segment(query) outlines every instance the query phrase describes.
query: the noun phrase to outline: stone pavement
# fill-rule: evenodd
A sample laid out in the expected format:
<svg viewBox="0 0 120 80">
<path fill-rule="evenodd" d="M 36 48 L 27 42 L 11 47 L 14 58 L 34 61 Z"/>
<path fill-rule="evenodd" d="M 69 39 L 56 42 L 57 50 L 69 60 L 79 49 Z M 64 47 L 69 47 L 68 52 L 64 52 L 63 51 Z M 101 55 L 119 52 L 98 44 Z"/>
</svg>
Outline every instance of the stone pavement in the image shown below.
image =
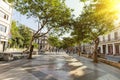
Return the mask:
<svg viewBox="0 0 120 80">
<path fill-rule="evenodd" d="M 120 62 L 120 56 L 107 55 L 106 56 L 105 55 L 106 59 L 117 62 Z"/>
<path fill-rule="evenodd" d="M 120 80 L 120 70 L 111 66 L 107 65 L 103 63 L 94 64 L 91 60 L 92 59 L 83 58 L 85 57 L 80 57 L 76 55 L 68 55 L 63 52 L 61 53 L 48 53 L 45 55 L 38 55 L 33 57 L 35 58 L 31 60 L 23 59 L 14 61 L 5 63 L 0 63 L 0 80 Z"/>
</svg>

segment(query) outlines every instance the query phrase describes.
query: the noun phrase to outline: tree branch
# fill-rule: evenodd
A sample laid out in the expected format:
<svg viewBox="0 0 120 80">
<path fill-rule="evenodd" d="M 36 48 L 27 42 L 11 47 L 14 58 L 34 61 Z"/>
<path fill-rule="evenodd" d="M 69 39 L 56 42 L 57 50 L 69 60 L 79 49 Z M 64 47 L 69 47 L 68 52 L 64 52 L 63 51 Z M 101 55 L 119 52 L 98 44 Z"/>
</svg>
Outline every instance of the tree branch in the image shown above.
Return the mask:
<svg viewBox="0 0 120 80">
<path fill-rule="evenodd" d="M 52 28 L 53 27 L 49 28 L 47 32 L 41 35 L 37 36 L 34 37 L 36 38 L 41 37 L 47 34 Z"/>
<path fill-rule="evenodd" d="M 34 37 L 39 33 L 37 32 L 41 31 L 47 22 L 47 20 L 42 22 L 44 23 L 42 24 L 40 29 L 38 29 L 38 31 L 32 36 Z"/>
</svg>

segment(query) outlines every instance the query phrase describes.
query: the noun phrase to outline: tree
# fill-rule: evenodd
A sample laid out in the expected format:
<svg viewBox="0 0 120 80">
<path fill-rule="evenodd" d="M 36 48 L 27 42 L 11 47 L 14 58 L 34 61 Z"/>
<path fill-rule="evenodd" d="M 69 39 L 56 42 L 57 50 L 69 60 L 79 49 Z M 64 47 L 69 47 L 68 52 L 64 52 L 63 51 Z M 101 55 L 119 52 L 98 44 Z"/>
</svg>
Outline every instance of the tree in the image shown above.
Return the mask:
<svg viewBox="0 0 120 80">
<path fill-rule="evenodd" d="M 40 22 L 40 28 L 35 32 L 37 33 L 33 34 L 30 42 L 29 50 L 32 51 L 30 50 L 34 39 L 42 36 L 46 34 L 52 29 L 52 31 L 56 30 L 56 29 L 61 31 L 65 31 L 65 29 L 67 29 L 70 24 L 71 18 L 71 11 L 70 9 L 66 7 L 64 0 L 15 0 L 14 2 L 14 6 L 16 10 L 20 12 L 22 14 L 24 14 L 28 16 L 29 17 L 35 17 L 38 21 L 39 24 Z M 47 32 L 43 33 L 45 34 L 39 35 L 39 32 L 43 29 L 46 28 L 47 30 Z M 31 51 L 28 58 L 31 59 L 32 57 L 32 53 Z"/>
<path fill-rule="evenodd" d="M 84 21 L 86 21 L 84 19 L 85 15 L 83 15 L 79 17 L 74 21 L 73 28 L 73 30 L 71 34 L 72 37 L 73 35 L 73 38 L 78 47 L 78 53 L 80 57 L 81 48 L 81 44 L 87 42 L 89 42 L 89 40 L 87 39 L 89 35 L 86 33 L 90 30 L 89 29 L 86 25 L 85 27 Z"/>
<path fill-rule="evenodd" d="M 90 5 L 85 7 L 84 10 L 85 11 L 83 11 L 81 16 L 83 16 L 84 22 L 83 21 L 81 22 L 85 25 L 82 25 L 89 28 L 89 31 L 84 34 L 89 34 L 89 36 L 88 36 L 90 40 L 92 40 L 94 44 L 94 51 L 93 60 L 94 62 L 98 62 L 97 57 L 98 51 L 97 51 L 99 43 L 99 36 L 102 35 L 106 34 L 106 33 L 111 31 L 114 27 L 113 22 L 114 24 L 114 20 L 116 20 L 116 11 L 112 10 L 111 9 L 110 11 L 110 6 L 107 6 L 107 5 L 106 1 L 98 0 L 97 1 L 99 2 L 91 2 L 91 3 Z M 109 18 L 108 16 L 109 14 Z M 112 9 L 112 6 L 111 8 Z"/>
<path fill-rule="evenodd" d="M 3 0 L 3 1 L 11 3 L 14 1 L 12 0 Z"/>
<path fill-rule="evenodd" d="M 12 36 L 10 40 L 9 38 L 10 47 L 16 47 L 14 48 L 21 46 L 23 44 L 22 39 L 23 41 L 23 37 L 20 35 L 17 24 L 16 25 L 16 21 L 12 21 L 11 30 L 10 31 Z"/>
<path fill-rule="evenodd" d="M 31 35 L 33 34 L 31 30 L 29 29 L 31 28 L 29 28 L 24 25 L 20 24 L 19 27 L 19 32 L 20 34 L 23 38 L 22 43 L 23 41 L 23 45 L 20 47 L 27 48 L 28 47 L 31 39 Z"/>
<path fill-rule="evenodd" d="M 48 41 L 49 44 L 54 47 L 59 48 L 60 48 L 61 41 L 57 38 L 59 37 L 51 36 L 49 36 Z"/>
<path fill-rule="evenodd" d="M 73 38 L 68 37 L 64 37 L 62 41 L 63 48 L 66 49 L 74 46 L 74 42 L 75 43 Z"/>
</svg>

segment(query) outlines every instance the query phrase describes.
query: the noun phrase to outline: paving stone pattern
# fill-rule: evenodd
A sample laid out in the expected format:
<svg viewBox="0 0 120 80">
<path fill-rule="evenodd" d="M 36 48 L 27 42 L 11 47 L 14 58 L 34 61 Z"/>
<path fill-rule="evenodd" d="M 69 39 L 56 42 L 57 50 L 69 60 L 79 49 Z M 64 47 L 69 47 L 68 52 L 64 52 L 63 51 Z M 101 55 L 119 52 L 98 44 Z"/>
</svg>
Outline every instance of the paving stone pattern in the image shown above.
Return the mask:
<svg viewBox="0 0 120 80">
<path fill-rule="evenodd" d="M 48 52 L 46 55 L 37 55 L 33 57 L 35 58 L 31 60 L 23 59 L 6 63 L 0 63 L 0 80 L 120 80 L 120 70 L 116 68 L 100 62 L 97 64 L 93 63 L 91 59 L 86 58 L 82 57 L 78 57 L 80 56 L 74 54 L 70 55 L 66 54 L 65 52 L 53 53 Z"/>
</svg>

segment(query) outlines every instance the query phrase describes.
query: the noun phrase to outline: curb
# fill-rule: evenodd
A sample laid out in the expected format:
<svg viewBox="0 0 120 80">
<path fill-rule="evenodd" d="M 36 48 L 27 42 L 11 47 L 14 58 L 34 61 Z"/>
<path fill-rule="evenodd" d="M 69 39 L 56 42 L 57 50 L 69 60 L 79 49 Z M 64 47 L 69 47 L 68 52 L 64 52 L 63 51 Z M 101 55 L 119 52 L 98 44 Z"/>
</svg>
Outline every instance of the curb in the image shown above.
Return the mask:
<svg viewBox="0 0 120 80">
<path fill-rule="evenodd" d="M 120 63 L 118 62 L 116 62 L 108 60 L 102 58 L 98 58 L 98 62 L 99 61 L 103 63 L 105 63 L 112 66 L 120 69 Z M 88 55 L 81 54 L 81 56 L 92 59 L 93 58 Z"/>
</svg>

